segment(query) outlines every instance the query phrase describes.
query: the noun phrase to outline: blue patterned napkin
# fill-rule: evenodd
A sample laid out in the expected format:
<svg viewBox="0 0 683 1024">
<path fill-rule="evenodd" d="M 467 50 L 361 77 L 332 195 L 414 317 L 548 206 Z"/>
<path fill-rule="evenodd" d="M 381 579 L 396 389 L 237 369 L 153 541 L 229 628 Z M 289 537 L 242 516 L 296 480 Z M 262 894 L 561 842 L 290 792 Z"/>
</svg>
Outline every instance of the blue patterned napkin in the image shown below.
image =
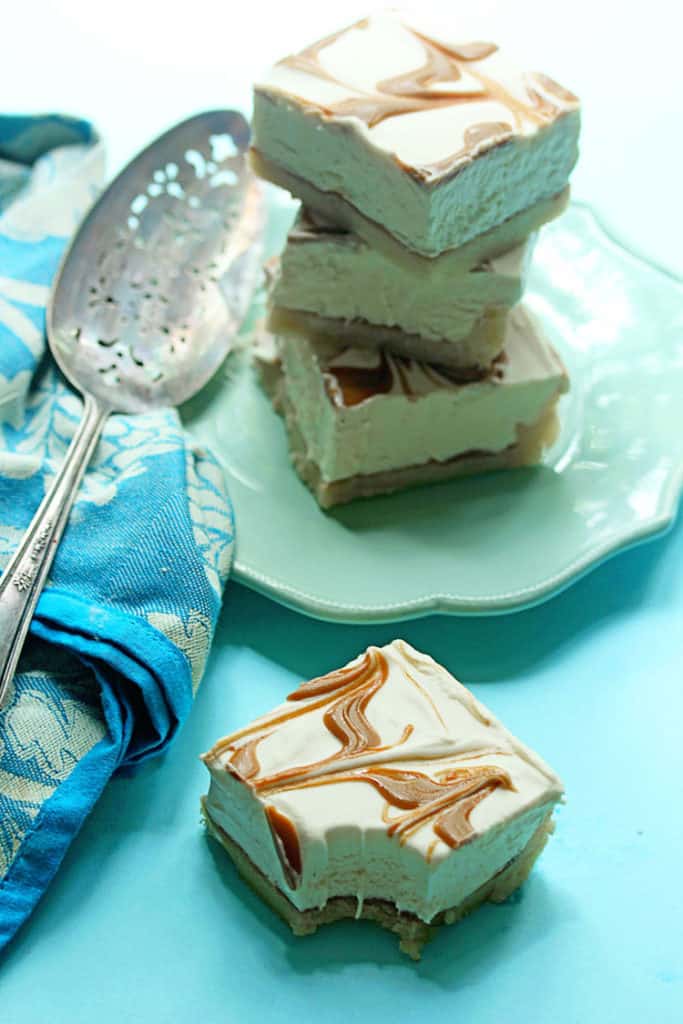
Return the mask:
<svg viewBox="0 0 683 1024">
<path fill-rule="evenodd" d="M 114 771 L 164 751 L 188 712 L 206 660 L 232 555 L 233 521 L 221 471 L 212 457 L 190 445 L 174 410 L 111 418 L 87 474 L 34 621 L 6 708 L 0 714 L 0 948 L 28 916 L 55 873 L 68 846 Z M 50 284 L 67 239 L 103 184 L 103 149 L 88 123 L 60 117 L 0 117 L 0 568 L 6 564 L 63 458 L 78 421 L 82 403 L 59 376 L 45 351 L 44 314 Z"/>
</svg>

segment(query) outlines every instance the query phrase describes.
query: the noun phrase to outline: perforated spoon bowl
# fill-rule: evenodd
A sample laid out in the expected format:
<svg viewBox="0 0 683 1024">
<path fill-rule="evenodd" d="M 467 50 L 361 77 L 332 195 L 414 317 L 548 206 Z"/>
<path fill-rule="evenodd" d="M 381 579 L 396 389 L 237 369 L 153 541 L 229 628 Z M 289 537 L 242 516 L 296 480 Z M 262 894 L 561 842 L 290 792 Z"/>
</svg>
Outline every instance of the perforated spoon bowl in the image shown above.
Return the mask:
<svg viewBox="0 0 683 1024">
<path fill-rule="evenodd" d="M 81 480 L 111 412 L 137 413 L 180 404 L 198 392 L 222 363 L 247 308 L 257 266 L 257 244 L 263 225 L 261 194 L 245 159 L 250 130 L 243 116 L 233 111 L 212 111 L 190 118 L 167 132 L 138 155 L 107 188 L 85 218 L 66 253 L 54 283 L 47 312 L 47 335 L 54 358 L 68 380 L 84 397 L 83 416 L 63 463 L 0 582 L 0 707 L 5 697 L 34 611 Z"/>
</svg>

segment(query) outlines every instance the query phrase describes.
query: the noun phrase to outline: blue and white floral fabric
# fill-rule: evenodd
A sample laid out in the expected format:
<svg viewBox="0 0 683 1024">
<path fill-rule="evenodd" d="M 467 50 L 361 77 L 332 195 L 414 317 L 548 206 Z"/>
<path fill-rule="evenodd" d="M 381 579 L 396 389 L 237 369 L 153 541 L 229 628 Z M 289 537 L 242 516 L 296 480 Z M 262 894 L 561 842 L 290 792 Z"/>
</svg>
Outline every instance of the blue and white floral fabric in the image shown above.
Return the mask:
<svg viewBox="0 0 683 1024">
<path fill-rule="evenodd" d="M 67 847 L 114 771 L 164 751 L 189 711 L 206 660 L 232 555 L 234 522 L 221 471 L 209 453 L 195 449 L 184 434 L 176 411 L 167 410 L 144 415 L 111 417 L 86 477 L 44 591 L 6 707 L 0 713 L 0 948 L 28 916 L 55 873 Z M 66 452 L 80 416 L 81 402 L 60 377 L 45 350 L 44 317 L 49 287 L 67 239 L 104 182 L 103 148 L 89 125 L 71 118 L 50 117 L 0 117 L 0 569 L 6 564 Z"/>
</svg>

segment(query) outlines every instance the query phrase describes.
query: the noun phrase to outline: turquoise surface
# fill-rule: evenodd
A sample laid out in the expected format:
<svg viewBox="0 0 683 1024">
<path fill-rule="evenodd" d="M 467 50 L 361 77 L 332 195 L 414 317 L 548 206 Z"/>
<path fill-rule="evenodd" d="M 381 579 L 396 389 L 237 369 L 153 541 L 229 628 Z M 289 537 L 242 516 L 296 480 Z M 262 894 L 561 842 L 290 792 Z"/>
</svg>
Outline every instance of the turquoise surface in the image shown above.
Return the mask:
<svg viewBox="0 0 683 1024">
<path fill-rule="evenodd" d="M 675 1024 L 683 1017 L 683 890 L 678 882 L 683 850 L 681 719 L 683 715 L 680 624 L 683 618 L 683 528 L 680 521 L 667 536 L 614 559 L 541 607 L 494 619 L 430 618 L 392 626 L 355 627 L 312 621 L 234 583 L 230 586 L 209 668 L 189 722 L 168 755 L 132 777 L 112 782 L 37 912 L 5 956 L 0 975 L 0 1020 L 24 1024 L 106 1022 L 231 1024 L 235 1022 L 388 1022 L 404 1020 L 458 1020 L 497 1024 L 518 1016 L 529 1024 L 635 1024 L 646 1019 Z M 241 883 L 226 858 L 202 834 L 197 806 L 207 775 L 196 757 L 220 734 L 281 700 L 296 681 L 341 663 L 369 643 L 382 643 L 399 633 L 447 664 L 514 730 L 546 756 L 565 779 L 569 800 L 559 815 L 557 831 L 517 901 L 483 909 L 456 927 L 442 931 L 417 966 L 399 953 L 395 938 L 367 923 L 337 925 L 298 941 Z"/>
</svg>

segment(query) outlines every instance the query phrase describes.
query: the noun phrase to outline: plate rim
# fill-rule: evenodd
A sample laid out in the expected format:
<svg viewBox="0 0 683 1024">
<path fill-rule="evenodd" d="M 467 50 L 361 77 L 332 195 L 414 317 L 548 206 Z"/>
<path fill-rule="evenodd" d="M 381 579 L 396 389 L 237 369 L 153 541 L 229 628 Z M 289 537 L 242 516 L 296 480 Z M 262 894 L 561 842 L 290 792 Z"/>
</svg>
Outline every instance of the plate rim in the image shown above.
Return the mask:
<svg viewBox="0 0 683 1024">
<path fill-rule="evenodd" d="M 378 604 L 348 603 L 322 598 L 253 568 L 241 561 L 239 551 L 239 528 L 237 532 L 237 547 L 232 576 L 251 589 L 272 599 L 290 609 L 320 620 L 350 624 L 368 624 L 397 622 L 434 614 L 464 617 L 502 615 L 525 610 L 551 599 L 588 574 L 619 554 L 665 535 L 672 527 L 676 519 L 683 489 L 683 458 L 671 471 L 657 511 L 637 529 L 625 529 L 612 535 L 607 541 L 594 545 L 551 576 L 535 584 L 482 598 L 443 592 L 438 592 L 399 602 Z M 622 240 L 587 201 L 573 199 L 570 205 L 583 211 L 600 230 L 610 244 L 640 263 L 662 274 L 678 287 L 683 287 L 683 277 L 671 268 L 646 255 L 635 246 Z"/>
<path fill-rule="evenodd" d="M 436 593 L 408 601 L 377 605 L 350 604 L 322 599 L 246 566 L 236 558 L 233 569 L 234 578 L 250 589 L 272 599 L 291 610 L 298 611 L 318 620 L 346 624 L 385 624 L 436 615 L 464 617 L 491 617 L 525 611 L 555 597 L 617 555 L 662 537 L 670 531 L 675 521 L 680 493 L 675 495 L 672 511 L 662 514 L 641 530 L 616 537 L 614 542 L 593 549 L 541 583 L 484 598 L 473 598 L 462 595 Z M 683 462 L 679 490 L 683 484 Z"/>
</svg>

